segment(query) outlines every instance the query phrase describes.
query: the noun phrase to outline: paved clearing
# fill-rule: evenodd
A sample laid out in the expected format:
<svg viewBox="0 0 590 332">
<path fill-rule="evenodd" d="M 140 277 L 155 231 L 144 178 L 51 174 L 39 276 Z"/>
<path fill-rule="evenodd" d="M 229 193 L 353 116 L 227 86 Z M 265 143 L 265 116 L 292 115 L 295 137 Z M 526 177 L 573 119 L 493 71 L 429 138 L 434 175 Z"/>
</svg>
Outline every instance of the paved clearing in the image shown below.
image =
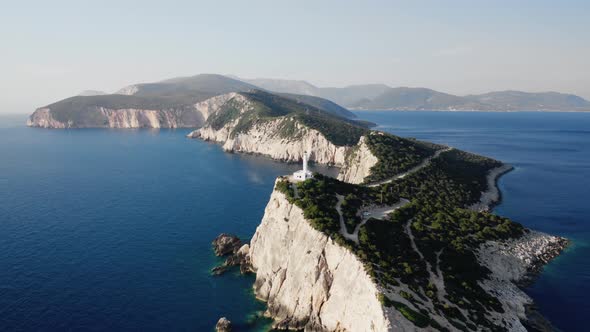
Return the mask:
<svg viewBox="0 0 590 332">
<path fill-rule="evenodd" d="M 344 200 L 344 196 L 336 194 L 338 201 L 336 205 L 336 209 L 339 215 L 340 225 L 340 232 L 345 239 L 351 240 L 358 244 L 358 234 L 361 228 L 368 220 L 372 218 L 379 219 L 384 219 L 391 213 L 397 209 L 402 207 L 410 202 L 409 200 L 402 198 L 400 200 L 397 204 L 390 206 L 376 206 L 362 209 L 363 212 L 367 212 L 367 214 L 362 214 L 362 220 L 355 228 L 352 234 L 347 231 L 341 209 L 341 206 Z"/>
</svg>

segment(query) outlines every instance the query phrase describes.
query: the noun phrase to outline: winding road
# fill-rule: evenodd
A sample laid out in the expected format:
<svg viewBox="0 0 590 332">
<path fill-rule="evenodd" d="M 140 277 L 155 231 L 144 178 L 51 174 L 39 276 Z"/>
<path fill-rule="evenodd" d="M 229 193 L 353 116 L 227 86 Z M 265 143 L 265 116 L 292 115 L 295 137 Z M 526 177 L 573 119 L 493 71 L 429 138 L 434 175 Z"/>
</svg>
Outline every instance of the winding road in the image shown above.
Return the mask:
<svg viewBox="0 0 590 332">
<path fill-rule="evenodd" d="M 441 150 L 437 150 L 433 155 L 429 157 L 424 159 L 419 165 L 415 166 L 411 169 L 384 180 L 372 183 L 365 185 L 368 187 L 376 187 L 393 181 L 399 179 L 406 177 L 406 176 L 415 172 L 429 165 L 432 159 L 439 157 L 443 152 L 451 151 L 454 148 L 450 147 Z"/>
</svg>

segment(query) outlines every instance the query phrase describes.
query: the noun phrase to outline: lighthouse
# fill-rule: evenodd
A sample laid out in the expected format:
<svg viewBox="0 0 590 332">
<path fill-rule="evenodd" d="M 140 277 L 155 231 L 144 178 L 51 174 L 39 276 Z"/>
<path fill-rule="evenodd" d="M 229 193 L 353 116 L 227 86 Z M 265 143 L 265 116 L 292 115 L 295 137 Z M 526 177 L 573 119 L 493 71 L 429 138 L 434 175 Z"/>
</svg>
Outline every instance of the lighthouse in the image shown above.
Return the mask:
<svg viewBox="0 0 590 332">
<path fill-rule="evenodd" d="M 309 179 L 313 177 L 312 173 L 308 170 L 308 165 L 309 153 L 305 152 L 303 156 L 303 169 L 297 171 L 293 173 L 293 179 L 296 181 L 303 181 L 307 179 Z"/>
</svg>

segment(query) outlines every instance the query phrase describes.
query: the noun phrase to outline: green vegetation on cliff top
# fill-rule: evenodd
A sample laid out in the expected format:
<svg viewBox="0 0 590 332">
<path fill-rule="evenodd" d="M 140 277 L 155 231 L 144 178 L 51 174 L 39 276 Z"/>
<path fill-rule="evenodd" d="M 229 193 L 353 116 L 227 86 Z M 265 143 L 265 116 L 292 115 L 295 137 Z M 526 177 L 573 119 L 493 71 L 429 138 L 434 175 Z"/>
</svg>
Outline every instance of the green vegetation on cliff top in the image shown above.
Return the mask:
<svg viewBox="0 0 590 332">
<path fill-rule="evenodd" d="M 486 175 L 489 170 L 502 164 L 497 161 L 457 150 L 452 150 L 443 153 L 424 168 L 403 178 L 374 188 L 344 183 L 318 174 L 312 179 L 296 184 L 298 197 L 288 181 L 278 181 L 276 189 L 286 194 L 287 198 L 302 209 L 306 218 L 314 228 L 325 233 L 337 242 L 354 252 L 365 264 L 367 272 L 387 290 L 398 293 L 405 303 L 394 301 L 383 295 L 379 295 L 383 303 L 394 307 L 407 318 L 418 326 L 430 326 L 439 330 L 446 330 L 429 317 L 433 314 L 444 316 L 457 330 L 473 330 L 483 327 L 493 331 L 502 330 L 485 315 L 489 312 L 504 312 L 497 298 L 483 289 L 479 282 L 491 273 L 478 263 L 475 253 L 480 244 L 488 240 L 496 240 L 520 237 L 525 231 L 521 225 L 492 214 L 475 212 L 464 208 L 479 199 L 482 191 L 486 190 Z M 343 195 L 350 204 L 347 208 L 343 203 L 343 212 L 349 233 L 360 220 L 358 216 L 361 206 L 395 204 L 401 197 L 409 199 L 411 203 L 397 210 L 386 220 L 370 219 L 359 229 L 359 244 L 347 240 L 340 234 L 336 194 Z M 444 294 L 431 281 L 430 276 L 438 270 L 442 275 L 445 287 Z M 409 287 L 409 291 L 400 291 L 396 287 L 403 283 Z"/>
<path fill-rule="evenodd" d="M 69 123 L 74 127 L 102 127 L 106 125 L 107 118 L 99 111 L 100 107 L 112 110 L 130 109 L 151 110 L 160 111 L 165 110 L 178 112 L 178 120 L 185 120 L 184 126 L 197 126 L 202 124 L 202 118 L 194 114 L 187 114 L 194 111 L 194 104 L 215 96 L 232 92 L 239 92 L 256 91 L 257 87 L 253 85 L 221 75 L 209 74 L 203 74 L 194 76 L 177 78 L 160 82 L 139 84 L 133 86 L 136 92 L 132 95 L 111 94 L 72 97 L 44 106 L 49 108 L 54 119 L 63 123 Z M 315 108 L 338 117 L 354 119 L 355 115 L 337 104 L 319 97 L 284 94 L 283 98 L 291 100 L 295 103 Z"/>
<path fill-rule="evenodd" d="M 367 136 L 366 142 L 372 154 L 376 156 L 379 162 L 371 168 L 370 175 L 365 178 L 365 183 L 370 183 L 384 180 L 406 171 L 418 165 L 425 159 L 434 155 L 436 151 L 445 147 L 431 143 L 403 138 L 390 134 L 378 132 L 373 132 L 373 134 Z"/>
<path fill-rule="evenodd" d="M 357 144 L 361 136 L 368 133 L 367 124 L 335 115 L 313 106 L 291 98 L 287 98 L 267 92 L 257 90 L 255 91 L 243 92 L 239 93 L 247 98 L 253 105 L 252 109 L 245 112 L 239 112 L 243 107 L 233 100 L 224 105 L 224 109 L 219 111 L 208 119 L 208 124 L 214 129 L 218 130 L 231 121 L 239 120 L 230 134 L 234 136 L 240 133 L 246 132 L 255 125 L 281 117 L 291 119 L 291 125 L 281 127 L 281 134 L 286 138 L 292 138 L 300 133 L 293 126 L 299 123 L 309 128 L 319 131 L 333 144 L 341 146 L 346 145 L 351 146 Z"/>
</svg>

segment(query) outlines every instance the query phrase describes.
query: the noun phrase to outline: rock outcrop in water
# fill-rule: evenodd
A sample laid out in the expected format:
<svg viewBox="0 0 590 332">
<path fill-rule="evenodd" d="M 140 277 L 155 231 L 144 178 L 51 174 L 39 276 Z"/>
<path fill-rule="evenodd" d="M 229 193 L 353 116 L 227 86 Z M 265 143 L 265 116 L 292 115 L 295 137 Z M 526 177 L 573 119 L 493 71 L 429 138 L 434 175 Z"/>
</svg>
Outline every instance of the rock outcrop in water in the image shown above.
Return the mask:
<svg viewBox="0 0 590 332">
<path fill-rule="evenodd" d="M 234 266 L 240 266 L 240 270 L 242 274 L 248 273 L 252 270 L 250 261 L 249 250 L 249 244 L 242 244 L 242 241 L 237 236 L 224 233 L 221 233 L 212 243 L 215 254 L 220 257 L 227 256 L 227 257 L 223 264 L 212 269 L 212 275 L 220 275 L 227 271 L 230 268 Z"/>
<path fill-rule="evenodd" d="M 218 321 L 216 325 L 216 332 L 231 332 L 232 330 L 232 323 L 225 317 L 221 317 Z"/>
<path fill-rule="evenodd" d="M 217 256 L 223 256 L 234 253 L 238 251 L 242 244 L 241 240 L 236 236 L 224 233 L 221 233 L 217 238 L 213 240 L 212 244 L 214 251 Z"/>
</svg>

